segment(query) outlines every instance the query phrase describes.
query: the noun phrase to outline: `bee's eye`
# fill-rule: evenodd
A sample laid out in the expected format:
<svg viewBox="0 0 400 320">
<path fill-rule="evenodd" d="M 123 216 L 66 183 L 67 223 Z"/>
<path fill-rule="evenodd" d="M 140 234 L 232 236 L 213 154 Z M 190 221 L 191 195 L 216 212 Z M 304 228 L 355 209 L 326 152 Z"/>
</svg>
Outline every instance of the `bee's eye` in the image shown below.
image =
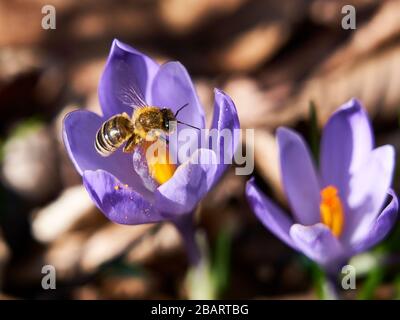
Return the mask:
<svg viewBox="0 0 400 320">
<path fill-rule="evenodd" d="M 169 129 L 169 121 L 166 121 L 164 125 L 166 129 Z"/>
</svg>

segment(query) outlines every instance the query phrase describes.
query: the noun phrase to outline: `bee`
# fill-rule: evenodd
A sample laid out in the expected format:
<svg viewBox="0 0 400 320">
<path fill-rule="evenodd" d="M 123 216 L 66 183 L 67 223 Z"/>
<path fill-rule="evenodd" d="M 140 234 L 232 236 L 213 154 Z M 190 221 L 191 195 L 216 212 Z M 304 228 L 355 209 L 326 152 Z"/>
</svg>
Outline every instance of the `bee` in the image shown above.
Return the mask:
<svg viewBox="0 0 400 320">
<path fill-rule="evenodd" d="M 132 87 L 122 97 L 122 102 L 133 107 L 134 111 L 131 118 L 127 113 L 118 114 L 105 121 L 97 132 L 95 139 L 95 149 L 101 156 L 106 157 L 110 155 L 124 145 L 123 151 L 127 153 L 133 152 L 135 148 L 145 142 L 154 142 L 165 134 L 166 135 L 175 131 L 175 127 L 170 128 L 170 124 L 176 123 L 180 123 L 199 130 L 199 128 L 190 125 L 177 120 L 177 116 L 181 110 L 188 106 L 188 104 L 183 105 L 174 114 L 172 110 L 168 108 L 162 108 L 147 105 L 142 96 L 136 92 L 139 92 Z"/>
</svg>

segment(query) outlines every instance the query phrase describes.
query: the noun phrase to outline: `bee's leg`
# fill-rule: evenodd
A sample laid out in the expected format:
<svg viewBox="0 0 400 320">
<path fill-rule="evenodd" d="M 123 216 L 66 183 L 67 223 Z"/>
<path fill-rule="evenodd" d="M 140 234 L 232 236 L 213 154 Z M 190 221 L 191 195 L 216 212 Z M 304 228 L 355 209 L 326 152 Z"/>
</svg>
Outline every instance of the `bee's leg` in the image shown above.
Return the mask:
<svg viewBox="0 0 400 320">
<path fill-rule="evenodd" d="M 123 149 L 123 152 L 128 153 L 132 153 L 135 147 L 139 144 L 141 139 L 138 135 L 134 134 L 128 139 Z"/>
</svg>

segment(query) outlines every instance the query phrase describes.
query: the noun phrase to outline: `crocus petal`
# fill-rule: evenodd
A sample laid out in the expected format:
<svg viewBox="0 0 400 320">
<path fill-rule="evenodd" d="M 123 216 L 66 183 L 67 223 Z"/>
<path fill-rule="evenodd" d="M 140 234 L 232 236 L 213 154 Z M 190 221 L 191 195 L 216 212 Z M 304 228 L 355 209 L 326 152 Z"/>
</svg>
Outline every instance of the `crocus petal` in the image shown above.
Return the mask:
<svg viewBox="0 0 400 320">
<path fill-rule="evenodd" d="M 212 185 L 213 179 L 217 169 L 217 159 L 215 154 L 212 150 L 206 149 L 197 149 L 189 160 L 179 166 L 170 180 L 160 186 L 155 193 L 155 202 L 158 209 L 163 212 L 172 216 L 187 213 L 192 211 L 199 201 L 210 189 Z"/>
<path fill-rule="evenodd" d="M 295 132 L 286 128 L 279 128 L 277 132 L 277 137 L 279 149 L 282 179 L 285 190 L 296 221 L 302 224 L 307 225 L 315 224 L 320 221 L 319 207 L 320 197 L 320 191 L 319 184 L 314 165 L 309 151 L 302 138 Z"/>
<path fill-rule="evenodd" d="M 131 47 L 117 40 L 114 39 L 105 68 L 100 81 L 98 91 L 99 95 L 99 99 L 102 109 L 104 117 L 108 118 L 116 114 L 124 112 L 132 114 L 132 108 L 136 103 L 132 96 L 136 93 L 142 96 L 146 102 L 151 101 L 151 85 L 155 75 L 159 68 L 158 64 L 150 58 Z"/>
<path fill-rule="evenodd" d="M 325 126 L 323 130 L 321 141 L 320 160 L 321 176 L 323 187 L 329 185 L 333 185 L 338 188 L 341 196 L 346 198 L 348 191 L 348 184 L 351 174 L 355 172 L 364 161 L 371 151 L 374 143 L 373 136 L 368 116 L 357 99 L 352 99 L 333 114 Z"/>
<path fill-rule="evenodd" d="M 246 195 L 250 205 L 256 215 L 265 227 L 269 229 L 272 233 L 283 241 L 288 245 L 295 249 L 296 247 L 289 233 L 290 229 L 294 222 L 277 206 L 259 190 L 256 186 L 254 178 L 253 178 L 247 182 L 246 187 Z"/>
<path fill-rule="evenodd" d="M 379 214 L 386 198 L 391 184 L 394 169 L 395 159 L 394 147 L 387 145 L 378 148 L 372 151 L 369 156 L 359 170 L 350 181 L 350 192 L 348 200 L 349 212 L 347 216 L 347 225 L 344 236 L 350 242 L 358 242 L 358 240 L 365 237 L 370 231 L 371 225 Z"/>
<path fill-rule="evenodd" d="M 98 170 L 94 171 L 85 171 L 83 174 L 83 183 L 90 196 L 98 208 L 104 213 L 107 218 L 116 223 L 132 225 L 157 222 L 165 220 L 152 204 L 131 188 L 125 186 L 115 177 L 109 173 L 103 170 Z"/>
<path fill-rule="evenodd" d="M 236 108 L 231 98 L 222 91 L 215 88 L 215 99 L 213 119 L 211 127 L 211 131 L 210 140 L 211 146 L 215 146 L 219 149 L 218 169 L 213 181 L 217 182 L 223 173 L 232 162 L 232 159 L 236 151 L 239 141 L 239 133 L 238 129 L 240 128 L 239 120 Z M 231 138 L 229 141 L 229 135 Z M 212 148 L 214 150 L 218 150 L 213 148 Z"/>
<path fill-rule="evenodd" d="M 365 232 L 365 237 L 356 243 L 352 245 L 355 253 L 358 253 L 367 250 L 375 245 L 385 238 L 394 225 L 397 220 L 398 206 L 399 206 L 397 197 L 393 190 L 389 190 L 388 194 L 389 202 L 378 217 L 374 222 L 368 232 Z"/>
<path fill-rule="evenodd" d="M 108 157 L 103 157 L 96 152 L 94 144 L 97 131 L 101 126 L 104 120 L 96 114 L 85 110 L 78 110 L 70 113 L 64 118 L 63 127 L 63 136 L 64 144 L 73 163 L 77 171 L 82 175 L 85 170 L 93 170 L 102 169 L 109 172 L 119 179 L 122 183 L 137 187 L 137 191 L 141 192 L 145 190 L 140 179 L 134 171 L 130 156 L 125 154 L 120 149 Z"/>
<path fill-rule="evenodd" d="M 293 225 L 290 230 L 290 234 L 297 248 L 312 260 L 313 260 L 329 271 L 334 270 L 336 271 L 339 266 L 339 263 L 344 260 L 344 251 L 339 241 L 325 225 L 321 223 L 310 226 L 306 226 L 298 224 Z"/>
<path fill-rule="evenodd" d="M 151 103 L 156 106 L 170 108 L 174 113 L 181 107 L 186 104 L 189 105 L 181 111 L 178 116 L 178 120 L 199 128 L 205 128 L 205 115 L 190 77 L 184 66 L 178 62 L 168 62 L 161 66 L 155 77 L 152 87 L 152 98 Z"/>
<path fill-rule="evenodd" d="M 143 184 L 150 192 L 154 192 L 157 188 L 158 184 L 153 178 L 150 174 L 148 163 L 146 157 L 146 151 L 145 149 L 140 147 L 136 147 L 133 152 L 132 155 L 132 161 L 133 167 L 138 176 L 141 178 Z"/>
<path fill-rule="evenodd" d="M 205 120 L 204 111 L 201 105 L 190 77 L 184 66 L 178 62 L 169 62 L 161 66 L 154 80 L 152 88 L 152 105 L 158 106 L 162 108 L 169 108 L 175 113 L 181 107 L 188 104 L 185 108 L 181 110 L 177 116 L 177 120 L 201 129 L 205 127 Z M 194 151 L 199 148 L 200 135 L 200 131 L 178 123 L 177 130 L 169 138 L 169 147 L 171 155 L 178 160 L 178 163 L 182 163 L 188 160 Z"/>
</svg>

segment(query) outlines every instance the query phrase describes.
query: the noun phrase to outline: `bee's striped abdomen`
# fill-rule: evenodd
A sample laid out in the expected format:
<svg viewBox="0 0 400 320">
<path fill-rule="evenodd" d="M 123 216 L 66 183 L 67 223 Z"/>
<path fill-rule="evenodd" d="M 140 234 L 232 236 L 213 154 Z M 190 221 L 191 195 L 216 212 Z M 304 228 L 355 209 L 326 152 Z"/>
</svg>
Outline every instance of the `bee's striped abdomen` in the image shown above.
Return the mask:
<svg viewBox="0 0 400 320">
<path fill-rule="evenodd" d="M 124 114 L 120 115 L 117 115 L 104 122 L 101 127 L 98 131 L 96 135 L 95 143 L 95 147 L 98 153 L 103 156 L 109 156 L 130 138 L 134 132 L 133 125 L 128 116 Z"/>
</svg>

